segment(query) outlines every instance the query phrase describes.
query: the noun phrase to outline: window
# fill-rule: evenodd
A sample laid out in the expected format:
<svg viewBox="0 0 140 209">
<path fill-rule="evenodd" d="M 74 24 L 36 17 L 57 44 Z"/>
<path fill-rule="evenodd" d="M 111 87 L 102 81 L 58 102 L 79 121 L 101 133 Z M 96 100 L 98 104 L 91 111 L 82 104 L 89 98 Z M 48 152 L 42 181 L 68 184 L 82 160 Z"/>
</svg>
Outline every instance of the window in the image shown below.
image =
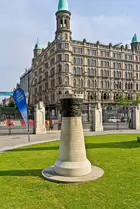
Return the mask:
<svg viewBox="0 0 140 209">
<path fill-rule="evenodd" d="M 53 67 L 51 70 L 51 76 L 54 76 L 55 73 L 55 69 Z"/>
<path fill-rule="evenodd" d="M 63 20 L 61 18 L 60 23 L 60 28 L 64 27 L 63 26 Z"/>
<path fill-rule="evenodd" d="M 62 61 L 62 55 L 60 54 L 58 55 L 57 56 L 57 61 Z"/>
<path fill-rule="evenodd" d="M 77 86 L 80 87 L 81 83 L 81 81 L 82 80 L 78 79 Z"/>
<path fill-rule="evenodd" d="M 81 78 L 81 86 L 83 89 L 83 80 Z"/>
<path fill-rule="evenodd" d="M 45 83 L 45 88 L 47 91 L 48 87 L 48 83 L 49 82 Z"/>
<path fill-rule="evenodd" d="M 54 88 L 55 86 L 55 80 L 53 78 L 51 81 L 51 88 Z"/>
<path fill-rule="evenodd" d="M 66 77 L 65 80 L 65 85 L 69 85 L 69 77 Z"/>
<path fill-rule="evenodd" d="M 76 68 L 73 69 L 73 74 L 76 75 Z"/>
<path fill-rule="evenodd" d="M 60 77 L 58 77 L 58 85 L 61 85 L 62 83 L 62 78 Z"/>
<path fill-rule="evenodd" d="M 64 44 L 65 49 L 69 49 L 69 44 L 67 43 Z"/>
<path fill-rule="evenodd" d="M 35 84 L 37 84 L 37 79 L 35 79 Z"/>
<path fill-rule="evenodd" d="M 39 77 L 39 82 L 43 81 L 42 80 L 42 76 Z"/>
<path fill-rule="evenodd" d="M 37 76 L 37 70 L 34 74 L 34 76 Z"/>
<path fill-rule="evenodd" d="M 57 49 L 62 49 L 63 48 L 61 43 L 60 42 L 57 46 Z"/>
<path fill-rule="evenodd" d="M 87 87 L 90 88 L 90 80 L 88 80 L 87 83 Z"/>
<path fill-rule="evenodd" d="M 74 48 L 74 53 L 81 54 L 82 54 L 82 50 L 83 52 L 82 48 Z"/>
<path fill-rule="evenodd" d="M 47 70 L 48 66 L 48 63 L 45 63 L 45 67 Z"/>
<path fill-rule="evenodd" d="M 64 27 L 67 27 L 67 20 L 65 18 L 64 23 Z"/>
<path fill-rule="evenodd" d="M 64 61 L 68 61 L 67 62 L 69 61 L 69 56 L 70 55 L 66 54 L 64 56 Z"/>
<path fill-rule="evenodd" d="M 42 85 L 40 85 L 39 88 L 39 93 L 42 93 Z"/>
<path fill-rule="evenodd" d="M 51 59 L 50 63 L 52 67 L 55 63 L 55 59 L 53 59 L 55 58 Z"/>
<path fill-rule="evenodd" d="M 76 79 L 73 79 L 73 86 L 76 87 Z"/>
<path fill-rule="evenodd" d="M 48 78 L 48 72 L 45 72 L 45 78 Z"/>
<path fill-rule="evenodd" d="M 90 59 L 88 59 L 87 62 L 88 66 L 96 66 L 96 60 Z"/>
<path fill-rule="evenodd" d="M 66 32 L 65 36 L 65 40 L 68 40 L 68 34 Z"/>
<path fill-rule="evenodd" d="M 62 68 L 61 64 L 59 64 L 57 70 L 58 68 L 57 73 L 61 73 L 62 72 Z"/>
<path fill-rule="evenodd" d="M 74 58 L 74 64 L 76 65 L 80 65 L 80 58 Z"/>
<path fill-rule="evenodd" d="M 69 65 L 67 64 L 65 64 L 65 72 L 68 73 L 69 73 Z"/>
<path fill-rule="evenodd" d="M 95 56 L 96 54 L 96 50 L 94 50 L 88 49 L 87 52 L 88 50 L 88 55 L 91 56 Z"/>
</svg>

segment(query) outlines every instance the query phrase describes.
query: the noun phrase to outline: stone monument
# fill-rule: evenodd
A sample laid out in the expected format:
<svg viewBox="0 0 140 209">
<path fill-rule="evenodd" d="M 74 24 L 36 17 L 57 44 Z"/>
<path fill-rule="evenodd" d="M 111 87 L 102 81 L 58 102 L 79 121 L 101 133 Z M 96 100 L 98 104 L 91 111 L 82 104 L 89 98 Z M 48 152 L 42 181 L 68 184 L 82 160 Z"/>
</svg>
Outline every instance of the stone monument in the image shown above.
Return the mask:
<svg viewBox="0 0 140 209">
<path fill-rule="evenodd" d="M 45 118 L 45 109 L 44 105 L 42 101 L 40 101 L 35 107 L 34 122 L 35 123 L 34 126 L 34 130 L 35 134 L 44 134 L 46 133 Z"/>
<path fill-rule="evenodd" d="M 92 111 L 91 109 L 92 113 L 91 116 L 92 117 L 91 122 L 92 120 L 91 125 L 91 131 L 100 132 L 98 131 L 103 131 L 102 118 L 102 108 L 100 103 L 96 103 L 98 104 L 94 104 L 92 107 Z"/>
<path fill-rule="evenodd" d="M 60 143 L 60 150 L 59 157 L 54 166 L 48 168 L 43 171 L 42 172 L 43 177 L 47 179 L 48 180 L 56 182 L 65 182 L 70 183 L 83 182 L 91 180 L 94 180 L 100 177 L 104 174 L 103 170 L 95 166 L 92 166 L 86 156 L 86 152 L 85 145 L 83 129 L 82 124 L 81 113 L 81 109 L 83 101 L 83 95 L 75 95 L 71 94 L 73 95 L 66 95 L 60 99 L 62 108 L 62 123 Z"/>
</svg>

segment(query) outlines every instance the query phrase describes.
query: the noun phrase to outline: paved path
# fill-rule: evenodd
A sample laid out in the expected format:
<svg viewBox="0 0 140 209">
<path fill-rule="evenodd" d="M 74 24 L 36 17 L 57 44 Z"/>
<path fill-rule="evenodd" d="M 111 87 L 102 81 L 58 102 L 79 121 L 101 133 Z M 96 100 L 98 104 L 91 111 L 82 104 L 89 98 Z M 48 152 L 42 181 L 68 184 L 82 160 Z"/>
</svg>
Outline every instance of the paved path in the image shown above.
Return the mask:
<svg viewBox="0 0 140 209">
<path fill-rule="evenodd" d="M 3 151 L 10 150 L 16 148 L 25 146 L 29 145 L 42 143 L 47 142 L 55 141 L 60 139 L 60 132 L 55 132 L 57 133 L 49 133 L 45 135 L 30 135 L 30 142 L 28 142 L 28 135 L 18 135 L 12 136 L 14 135 L 8 136 L 0 136 L 0 152 L 5 152 Z M 83 135 L 88 136 L 104 135 L 111 134 L 140 134 L 140 131 L 132 130 L 113 130 L 111 131 L 95 132 L 91 132 L 87 131 L 83 133 L 85 134 Z"/>
</svg>

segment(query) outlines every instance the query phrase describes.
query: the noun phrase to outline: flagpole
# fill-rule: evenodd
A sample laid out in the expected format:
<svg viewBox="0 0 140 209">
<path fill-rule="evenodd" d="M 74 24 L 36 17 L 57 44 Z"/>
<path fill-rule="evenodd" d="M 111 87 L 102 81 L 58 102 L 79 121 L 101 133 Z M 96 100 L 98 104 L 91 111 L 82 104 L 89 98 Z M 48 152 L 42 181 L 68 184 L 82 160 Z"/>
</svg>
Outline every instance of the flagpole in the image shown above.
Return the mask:
<svg viewBox="0 0 140 209">
<path fill-rule="evenodd" d="M 29 120 L 29 100 L 30 102 L 29 95 L 30 97 L 29 92 L 29 71 L 27 72 L 28 74 L 28 106 L 27 110 L 28 124 L 28 141 L 30 144 L 30 133 Z"/>
</svg>

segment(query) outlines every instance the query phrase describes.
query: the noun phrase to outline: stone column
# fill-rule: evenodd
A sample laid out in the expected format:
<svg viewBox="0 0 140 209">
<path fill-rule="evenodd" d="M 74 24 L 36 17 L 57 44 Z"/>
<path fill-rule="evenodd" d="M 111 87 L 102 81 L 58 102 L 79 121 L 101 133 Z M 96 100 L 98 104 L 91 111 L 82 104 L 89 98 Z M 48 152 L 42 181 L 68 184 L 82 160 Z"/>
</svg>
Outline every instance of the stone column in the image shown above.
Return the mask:
<svg viewBox="0 0 140 209">
<path fill-rule="evenodd" d="M 54 166 L 52 166 L 42 171 L 42 174 L 44 178 L 50 181 L 68 183 L 84 182 L 92 180 L 94 180 L 100 177 L 104 174 L 103 170 L 95 166 L 91 166 L 91 162 L 87 159 L 86 154 L 85 144 L 81 116 L 81 110 L 83 102 L 83 95 L 65 95 L 64 98 L 61 98 L 62 114 L 62 122 L 60 142 L 60 150 L 59 157 Z"/>
<path fill-rule="evenodd" d="M 102 118 L 102 108 L 100 103 L 96 103 L 98 104 L 94 104 L 92 108 L 92 118 L 91 127 L 91 131 L 96 131 L 94 132 L 103 131 Z"/>
<path fill-rule="evenodd" d="M 134 108 L 132 108 L 131 113 L 131 128 L 133 129 L 140 130 L 140 104 L 139 104 Z"/>
<path fill-rule="evenodd" d="M 45 117 L 45 109 L 44 105 L 42 101 L 40 101 L 35 107 L 34 124 L 35 122 L 34 126 L 35 132 L 34 130 L 35 134 L 45 134 L 46 132 Z"/>
<path fill-rule="evenodd" d="M 83 96 L 79 95 L 73 96 L 75 95 L 68 95 L 61 99 L 62 111 L 62 123 L 61 132 L 60 149 L 60 153 L 59 158 L 56 162 L 54 168 L 55 173 L 56 173 L 63 176 L 81 176 L 89 174 L 91 171 L 91 164 L 87 158 L 86 155 L 85 144 L 83 130 L 81 116 L 81 109 L 83 102 Z"/>
</svg>

